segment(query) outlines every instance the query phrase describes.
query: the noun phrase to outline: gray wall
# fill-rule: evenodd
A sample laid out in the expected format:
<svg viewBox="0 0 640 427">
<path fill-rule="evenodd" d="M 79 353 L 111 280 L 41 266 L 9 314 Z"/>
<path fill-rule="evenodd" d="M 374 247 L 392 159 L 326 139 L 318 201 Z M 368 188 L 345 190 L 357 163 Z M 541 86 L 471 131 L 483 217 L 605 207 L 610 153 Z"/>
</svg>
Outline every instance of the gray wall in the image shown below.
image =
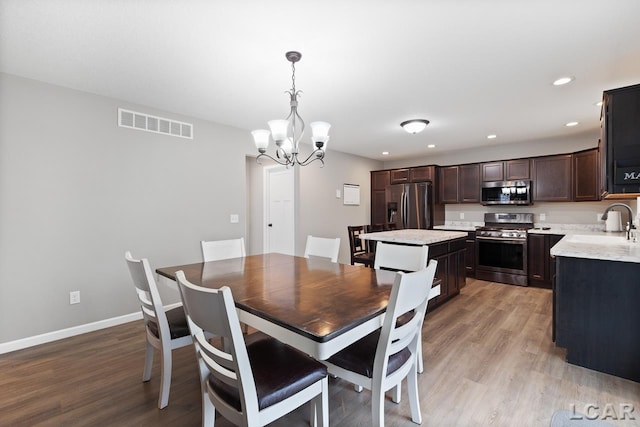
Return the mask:
<svg viewBox="0 0 640 427">
<path fill-rule="evenodd" d="M 123 257 L 125 250 L 131 250 L 135 257 L 148 257 L 153 267 L 188 263 L 201 260 L 199 240 L 245 236 L 251 253 L 260 252 L 262 232 L 255 220 L 261 216 L 261 184 L 261 171 L 255 170 L 255 150 L 247 131 L 5 74 L 0 74 L 0 343 L 11 341 L 139 311 Z M 325 169 L 310 165 L 300 177 L 299 242 L 306 234 L 343 236 L 340 261 L 348 260 L 347 224 L 369 222 L 369 170 L 382 168 L 382 163 L 330 151 Z M 194 140 L 189 140 L 117 127 L 117 107 L 130 109 L 194 124 Z M 363 197 L 360 207 L 342 207 L 334 192 L 345 183 L 361 183 Z M 73 290 L 81 290 L 81 304 L 69 306 L 69 293 Z M 175 291 L 161 290 L 165 304 L 178 301 Z M 239 214 L 240 223 L 230 225 L 229 214 Z"/>
</svg>

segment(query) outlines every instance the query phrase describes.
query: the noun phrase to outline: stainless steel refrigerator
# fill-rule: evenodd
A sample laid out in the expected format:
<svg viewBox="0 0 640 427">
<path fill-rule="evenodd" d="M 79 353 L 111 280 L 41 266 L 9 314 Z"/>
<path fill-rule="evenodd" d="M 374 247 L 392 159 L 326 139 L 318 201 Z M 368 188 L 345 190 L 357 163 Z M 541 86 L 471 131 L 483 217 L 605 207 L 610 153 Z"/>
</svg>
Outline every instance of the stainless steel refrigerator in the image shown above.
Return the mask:
<svg viewBox="0 0 640 427">
<path fill-rule="evenodd" d="M 386 221 L 390 224 L 395 224 L 397 229 L 431 229 L 433 226 L 443 222 L 444 218 L 444 205 L 436 205 L 432 184 L 429 182 L 419 182 L 421 183 L 399 184 L 391 185 L 386 187 L 385 197 L 386 209 Z"/>
</svg>

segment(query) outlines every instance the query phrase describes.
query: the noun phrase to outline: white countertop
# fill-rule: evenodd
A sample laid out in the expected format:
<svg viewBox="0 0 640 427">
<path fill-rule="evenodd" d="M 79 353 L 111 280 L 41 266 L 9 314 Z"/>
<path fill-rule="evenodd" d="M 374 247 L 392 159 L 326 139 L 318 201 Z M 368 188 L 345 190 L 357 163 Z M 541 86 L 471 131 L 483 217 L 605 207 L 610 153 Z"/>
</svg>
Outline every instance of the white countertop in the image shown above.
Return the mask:
<svg viewBox="0 0 640 427">
<path fill-rule="evenodd" d="M 466 238 L 468 234 L 466 232 L 458 231 L 427 230 L 419 229 L 404 229 L 402 230 L 395 230 L 360 234 L 359 237 L 364 240 L 374 240 L 378 241 L 398 243 L 414 245 L 428 245 L 460 238 Z"/>
<path fill-rule="evenodd" d="M 640 242 L 626 241 L 626 232 L 621 232 L 609 233 L 601 231 L 566 231 L 562 233 L 548 233 L 551 234 L 565 234 L 565 237 L 550 249 L 550 255 L 557 256 L 627 262 L 640 263 Z"/>
<path fill-rule="evenodd" d="M 440 225 L 432 227 L 435 230 L 440 230 L 459 231 L 474 231 L 476 230 L 476 226 L 472 225 Z"/>
</svg>

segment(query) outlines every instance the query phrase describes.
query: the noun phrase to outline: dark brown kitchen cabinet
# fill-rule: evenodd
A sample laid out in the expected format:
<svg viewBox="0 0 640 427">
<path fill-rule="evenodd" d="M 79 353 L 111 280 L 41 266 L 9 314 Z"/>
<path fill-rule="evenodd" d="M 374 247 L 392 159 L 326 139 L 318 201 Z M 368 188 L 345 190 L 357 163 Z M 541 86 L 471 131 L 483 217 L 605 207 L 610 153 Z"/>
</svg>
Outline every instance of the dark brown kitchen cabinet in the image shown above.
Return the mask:
<svg viewBox="0 0 640 427">
<path fill-rule="evenodd" d="M 503 162 L 489 162 L 487 163 L 482 163 L 481 165 L 482 181 L 504 181 L 504 166 Z"/>
<path fill-rule="evenodd" d="M 509 181 L 512 180 L 527 180 L 531 178 L 530 170 L 530 166 L 531 162 L 529 158 L 523 159 L 509 160 L 504 162 L 505 180 Z"/>
<path fill-rule="evenodd" d="M 371 224 L 381 224 L 386 223 L 385 189 L 390 183 L 390 171 L 387 170 L 383 171 L 371 171 Z"/>
<path fill-rule="evenodd" d="M 409 169 L 409 181 L 413 182 L 434 181 L 435 177 L 435 166 L 425 166 L 419 167 Z"/>
<path fill-rule="evenodd" d="M 496 162 L 481 163 L 481 167 L 482 181 L 499 181 L 522 180 L 526 180 L 530 179 L 530 159 L 519 159 Z"/>
<path fill-rule="evenodd" d="M 534 177 L 533 188 L 533 202 L 545 201 L 558 202 L 569 202 L 573 200 L 572 187 L 573 180 L 572 169 L 572 154 L 561 155 L 538 157 L 532 159 L 533 176 Z"/>
<path fill-rule="evenodd" d="M 397 184 L 408 183 L 409 181 L 409 169 L 395 169 L 390 171 L 390 183 L 393 184 Z"/>
<path fill-rule="evenodd" d="M 456 295 L 460 293 L 460 288 L 464 286 L 466 278 L 465 261 L 465 238 L 462 238 L 446 242 L 429 245 L 429 258 L 438 260 L 438 265 L 435 277 L 441 280 L 441 293 L 430 307 L 440 304 Z"/>
<path fill-rule="evenodd" d="M 468 236 L 465 243 L 466 243 L 465 262 L 466 277 L 475 277 L 476 254 L 476 250 L 475 231 L 471 231 L 473 232 L 468 232 Z"/>
<path fill-rule="evenodd" d="M 574 201 L 596 201 L 600 200 L 599 177 L 599 172 L 598 161 L 599 157 L 598 148 L 587 150 L 579 152 L 573 154 Z"/>
<path fill-rule="evenodd" d="M 439 199 L 440 203 L 458 203 L 459 197 L 459 166 L 449 166 L 447 167 L 441 167 L 440 170 L 439 184 L 440 190 L 440 197 Z"/>
<path fill-rule="evenodd" d="M 480 164 L 466 164 L 459 166 L 459 202 L 464 203 L 480 203 Z"/>
<path fill-rule="evenodd" d="M 384 191 L 390 183 L 390 171 L 386 170 L 381 171 L 371 171 L 371 190 L 380 190 Z"/>
<path fill-rule="evenodd" d="M 530 233 L 527 240 L 528 248 L 528 274 L 529 286 L 547 288 L 551 289 L 555 270 L 555 263 L 550 254 L 550 249 L 564 236 L 558 235 L 538 234 Z"/>
</svg>

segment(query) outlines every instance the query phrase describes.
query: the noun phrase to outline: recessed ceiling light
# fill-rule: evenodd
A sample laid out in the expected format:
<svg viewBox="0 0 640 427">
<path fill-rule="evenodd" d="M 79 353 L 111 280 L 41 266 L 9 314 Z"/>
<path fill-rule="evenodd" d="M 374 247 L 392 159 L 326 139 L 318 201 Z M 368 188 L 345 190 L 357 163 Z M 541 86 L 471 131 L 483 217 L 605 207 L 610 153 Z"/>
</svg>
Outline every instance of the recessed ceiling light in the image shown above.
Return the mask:
<svg viewBox="0 0 640 427">
<path fill-rule="evenodd" d="M 572 121 L 574 122 L 569 122 L 565 124 L 565 126 L 570 127 L 571 127 L 575 126 L 579 124 L 578 122 Z"/>
<path fill-rule="evenodd" d="M 487 139 L 493 139 L 497 138 L 497 135 L 493 134 L 491 134 L 487 136 Z"/>
<path fill-rule="evenodd" d="M 388 151 L 384 151 L 383 153 L 382 151 L 382 155 L 386 155 L 384 156 L 389 155 L 389 152 Z"/>
<path fill-rule="evenodd" d="M 574 77 L 561 77 L 554 81 L 553 84 L 555 86 L 559 86 L 567 84 L 573 81 L 574 79 Z"/>
<path fill-rule="evenodd" d="M 431 144 L 427 145 L 427 148 L 434 148 L 437 146 L 434 144 Z"/>
<path fill-rule="evenodd" d="M 601 107 L 603 103 L 604 102 L 601 101 L 594 103 L 594 106 Z"/>
</svg>

